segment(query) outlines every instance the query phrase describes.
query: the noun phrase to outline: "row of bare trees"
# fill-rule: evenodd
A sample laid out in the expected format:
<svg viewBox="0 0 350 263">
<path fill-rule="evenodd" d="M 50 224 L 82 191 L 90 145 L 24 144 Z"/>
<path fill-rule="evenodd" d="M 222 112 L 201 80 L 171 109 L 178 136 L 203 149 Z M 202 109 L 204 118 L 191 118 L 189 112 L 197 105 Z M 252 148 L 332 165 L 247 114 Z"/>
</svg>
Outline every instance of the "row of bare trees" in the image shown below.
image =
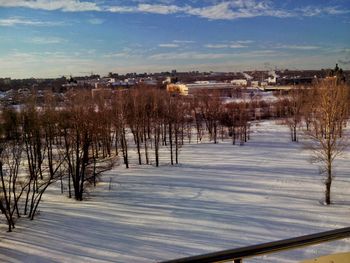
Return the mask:
<svg viewBox="0 0 350 263">
<path fill-rule="evenodd" d="M 73 196 L 78 200 L 82 200 L 87 186 L 96 183 L 97 176 L 103 171 L 111 167 L 113 163 L 110 153 L 110 145 L 106 139 L 106 133 L 109 137 L 108 126 L 101 124 L 103 117 L 100 112 L 95 110 L 95 105 L 90 103 L 91 98 L 80 92 L 79 96 L 71 96 L 64 107 L 59 107 L 53 97 L 48 95 L 45 102 L 39 106 L 33 97 L 24 105 L 20 111 L 10 108 L 3 109 L 1 114 L 0 145 L 0 175 L 1 179 L 0 202 L 1 212 L 5 215 L 9 232 L 14 227 L 16 219 L 24 215 L 33 220 L 44 194 L 50 185 L 56 182 L 60 182 L 62 191 L 67 187 L 69 197 Z"/>
<path fill-rule="evenodd" d="M 243 145 L 249 138 L 249 124 L 251 120 L 249 103 L 231 103 L 225 104 L 217 94 L 207 93 L 203 93 L 199 96 L 192 98 L 185 98 L 177 96 L 173 96 L 162 90 L 152 89 L 133 89 L 133 90 L 116 93 L 112 98 L 111 109 L 113 124 L 115 135 L 115 144 L 116 154 L 121 150 L 125 167 L 129 168 L 129 156 L 128 152 L 130 144 L 136 150 L 139 164 L 149 164 L 153 161 L 157 167 L 160 163 L 160 152 L 161 148 L 166 148 L 170 154 L 170 161 L 171 165 L 179 163 L 179 155 L 181 147 L 184 145 L 186 138 L 190 144 L 195 132 L 198 144 L 207 133 L 210 141 L 217 143 L 220 133 L 222 139 L 232 135 L 234 144 L 237 137 Z M 130 133 L 132 136 L 132 142 L 130 142 Z"/>
</svg>

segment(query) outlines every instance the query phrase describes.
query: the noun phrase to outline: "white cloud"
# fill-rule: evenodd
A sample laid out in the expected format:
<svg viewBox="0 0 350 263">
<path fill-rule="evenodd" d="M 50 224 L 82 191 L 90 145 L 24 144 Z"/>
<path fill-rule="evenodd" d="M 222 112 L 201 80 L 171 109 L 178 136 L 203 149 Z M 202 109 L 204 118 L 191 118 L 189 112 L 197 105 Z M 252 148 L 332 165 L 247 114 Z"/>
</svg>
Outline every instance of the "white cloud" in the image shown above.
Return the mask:
<svg viewBox="0 0 350 263">
<path fill-rule="evenodd" d="M 195 41 L 189 40 L 173 40 L 173 43 L 184 44 L 190 44 L 195 43 Z"/>
<path fill-rule="evenodd" d="M 243 45 L 243 44 L 237 41 L 238 42 L 233 42 L 230 44 L 209 44 L 205 45 L 206 48 L 217 49 L 231 48 L 232 49 L 245 48 L 249 47 L 247 45 Z"/>
<path fill-rule="evenodd" d="M 228 46 L 231 48 L 245 48 L 249 46 L 245 45 L 237 43 L 238 44 L 232 44 Z"/>
<path fill-rule="evenodd" d="M 131 5 L 107 5 L 108 1 L 102 1 L 102 5 L 100 1 L 95 2 L 84 0 L 0 0 L 0 7 L 18 7 L 47 10 L 61 10 L 67 12 L 97 11 L 119 13 L 147 13 L 167 15 L 168 14 L 179 14 L 196 16 L 212 20 L 230 20 L 263 16 L 276 17 L 282 18 L 286 17 L 307 16 L 332 15 L 337 15 L 350 13 L 349 9 L 344 8 L 337 6 L 327 6 L 323 7 L 317 6 L 306 6 L 290 10 L 283 9 L 275 7 L 272 1 L 266 0 L 236 0 L 212 1 L 215 3 L 198 7 L 187 5 L 180 6 L 174 4 L 173 0 L 165 0 L 150 4 L 145 1 L 139 0 L 135 1 L 131 1 Z"/>
<path fill-rule="evenodd" d="M 196 16 L 212 20 L 233 20 L 243 18 L 249 18 L 263 16 L 276 17 L 281 18 L 301 16 L 314 16 L 327 14 L 330 15 L 337 15 L 350 13 L 350 9 L 346 9 L 336 6 L 328 6 L 324 7 L 310 6 L 289 10 L 276 8 L 271 1 L 267 0 L 258 1 L 256 0 L 227 0 L 200 7 L 196 7 L 189 5 L 181 6 L 170 4 L 174 1 L 168 1 L 167 4 L 149 4 L 139 0 L 137 5 L 123 6 L 108 6 L 101 8 L 97 6 L 95 7 L 102 9 L 100 11 L 106 11 L 120 13 L 146 13 L 161 14 L 165 15 L 170 14 L 180 14 Z"/>
<path fill-rule="evenodd" d="M 232 43 L 243 44 L 250 44 L 256 42 L 252 40 L 239 40 L 237 41 L 232 41 Z"/>
<path fill-rule="evenodd" d="M 162 43 L 158 44 L 158 47 L 163 48 L 177 48 L 181 47 L 188 46 L 187 44 L 191 44 L 196 42 L 195 41 L 189 40 L 173 40 L 169 43 Z"/>
<path fill-rule="evenodd" d="M 186 9 L 175 5 L 152 4 L 139 4 L 136 6 L 113 6 L 105 7 L 104 11 L 107 11 L 117 13 L 146 13 L 161 14 L 163 15 L 177 13 L 182 12 Z"/>
<path fill-rule="evenodd" d="M 154 60 L 207 60 L 222 59 L 227 58 L 232 56 L 234 54 L 226 53 L 210 53 L 190 52 L 185 52 L 181 53 L 173 52 L 171 53 L 160 53 L 149 56 L 149 59 Z"/>
<path fill-rule="evenodd" d="M 285 55 L 285 54 L 275 50 L 265 49 L 263 50 L 256 50 L 243 53 L 240 54 L 247 57 L 251 57 L 268 56 L 275 56 L 279 55 L 280 56 Z"/>
<path fill-rule="evenodd" d="M 223 2 L 216 5 L 199 8 L 190 8 L 188 11 L 189 14 L 202 17 L 205 18 L 214 19 L 212 20 L 219 19 L 226 19 L 230 20 L 233 19 L 238 18 L 237 14 L 236 14 L 230 9 L 231 3 L 227 2 Z"/>
<path fill-rule="evenodd" d="M 119 52 L 117 53 L 112 53 L 104 55 L 104 57 L 109 58 L 126 58 L 131 56 L 130 53 L 126 52 Z"/>
<path fill-rule="evenodd" d="M 36 20 L 32 20 L 20 17 L 9 17 L 11 18 L 0 19 L 0 26 L 15 26 L 19 25 L 30 26 L 53 26 L 62 25 L 65 23 L 61 22 L 44 21 Z"/>
<path fill-rule="evenodd" d="M 28 40 L 25 42 L 36 44 L 42 45 L 51 44 L 58 44 L 66 42 L 66 40 L 62 38 L 54 37 L 35 37 L 33 38 Z"/>
<path fill-rule="evenodd" d="M 313 17 L 311 16 L 330 15 L 338 15 L 350 13 L 350 11 L 349 9 L 345 9 L 337 6 L 317 7 L 313 6 L 306 6 L 302 8 L 300 8 L 297 10 L 302 16 L 306 16 Z"/>
<path fill-rule="evenodd" d="M 324 13 L 332 15 L 346 14 L 350 13 L 350 10 L 345 9 L 338 7 L 325 7 L 323 11 Z"/>
<path fill-rule="evenodd" d="M 320 46 L 310 45 L 277 45 L 276 48 L 285 49 L 303 50 L 315 50 L 320 49 Z"/>
<path fill-rule="evenodd" d="M 184 8 L 174 5 L 163 5 L 145 4 L 139 4 L 137 10 L 140 12 L 152 13 L 157 14 L 171 14 L 181 12 L 185 10 Z"/>
<path fill-rule="evenodd" d="M 204 46 L 207 48 L 217 49 L 228 48 L 228 45 L 226 44 L 208 44 Z"/>
<path fill-rule="evenodd" d="M 178 44 L 172 43 L 167 43 L 163 44 L 159 44 L 158 46 L 162 48 L 177 48 L 180 46 Z"/>
<path fill-rule="evenodd" d="M 198 8 L 191 8 L 187 10 L 188 13 L 194 15 L 214 20 L 232 20 L 240 18 L 245 18 L 261 16 L 286 17 L 293 16 L 290 12 L 283 10 L 279 10 L 271 6 L 269 1 L 262 1 L 258 2 L 254 0 L 237 0 L 233 1 L 227 1 L 216 4 L 215 5 Z"/>
<path fill-rule="evenodd" d="M 101 8 L 95 3 L 86 1 L 72 0 L 10 0 L 12 1 L 6 0 L 0 0 L 0 7 L 21 7 L 35 9 L 50 10 L 48 11 L 56 10 L 60 10 L 68 12 L 101 11 Z"/>
<path fill-rule="evenodd" d="M 184 52 L 180 53 L 176 52 L 160 53 L 154 54 L 148 57 L 148 59 L 153 60 L 159 60 L 163 61 L 170 60 L 181 60 L 185 61 L 190 60 L 222 60 L 234 58 L 247 58 L 270 57 L 282 56 L 289 55 L 279 51 L 266 49 L 267 50 L 258 50 L 242 52 L 231 52 L 220 53 L 190 52 Z"/>
<path fill-rule="evenodd" d="M 133 13 L 137 12 L 137 8 L 133 6 L 108 6 L 110 7 L 105 7 L 105 9 L 104 10 L 109 12 L 116 13 Z"/>
</svg>

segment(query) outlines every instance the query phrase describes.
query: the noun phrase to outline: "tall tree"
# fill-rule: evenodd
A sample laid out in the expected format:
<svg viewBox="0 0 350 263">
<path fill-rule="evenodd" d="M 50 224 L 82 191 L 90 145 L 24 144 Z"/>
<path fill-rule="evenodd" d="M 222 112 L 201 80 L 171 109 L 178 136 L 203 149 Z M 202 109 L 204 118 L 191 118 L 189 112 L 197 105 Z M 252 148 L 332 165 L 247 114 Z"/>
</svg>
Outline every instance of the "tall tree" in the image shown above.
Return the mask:
<svg viewBox="0 0 350 263">
<path fill-rule="evenodd" d="M 342 84 L 338 84 L 336 80 L 326 80 L 316 84 L 313 90 L 312 95 L 309 99 L 313 101 L 309 109 L 311 112 L 310 128 L 304 132 L 309 140 L 308 147 L 312 152 L 313 156 L 313 161 L 321 164 L 320 172 L 324 175 L 325 193 L 325 204 L 330 205 L 331 203 L 331 187 L 334 176 L 334 161 L 344 150 L 347 145 L 347 139 L 343 132 L 343 128 L 346 123 L 348 115 L 347 109 L 348 87 Z"/>
<path fill-rule="evenodd" d="M 303 115 L 303 109 L 307 104 L 306 97 L 307 99 L 307 94 L 308 90 L 304 87 L 296 87 L 289 92 L 289 95 L 287 101 L 287 114 L 286 119 L 285 121 L 290 130 L 291 135 L 291 139 L 294 143 L 298 141 L 297 131 L 301 123 Z"/>
<path fill-rule="evenodd" d="M 0 212 L 5 215 L 8 226 L 8 231 L 11 232 L 15 225 L 15 211 L 18 218 L 20 215 L 18 204 L 20 198 L 26 186 L 24 186 L 23 181 L 18 177 L 20 165 L 22 159 L 23 145 L 20 129 L 19 114 L 12 109 L 8 108 L 5 108 L 2 113 L 3 122 L 0 126 Z"/>
</svg>

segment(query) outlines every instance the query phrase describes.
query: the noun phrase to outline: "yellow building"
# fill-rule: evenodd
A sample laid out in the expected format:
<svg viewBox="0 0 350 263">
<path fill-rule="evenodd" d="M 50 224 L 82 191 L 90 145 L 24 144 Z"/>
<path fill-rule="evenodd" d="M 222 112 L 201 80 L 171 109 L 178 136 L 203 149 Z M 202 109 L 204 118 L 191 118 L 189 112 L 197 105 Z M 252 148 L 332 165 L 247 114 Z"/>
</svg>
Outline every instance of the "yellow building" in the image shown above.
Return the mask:
<svg viewBox="0 0 350 263">
<path fill-rule="evenodd" d="M 185 96 L 190 95 L 197 95 L 206 92 L 218 94 L 220 94 L 220 96 L 230 96 L 235 88 L 237 90 L 237 86 L 233 85 L 232 83 L 218 82 L 214 82 L 202 81 L 204 82 L 199 82 L 188 84 L 168 84 L 167 87 L 167 91 L 170 93 L 174 93 Z"/>
<path fill-rule="evenodd" d="M 167 87 L 167 92 L 171 93 L 175 93 L 180 95 L 187 96 L 188 94 L 188 88 L 186 84 L 168 84 Z"/>
</svg>

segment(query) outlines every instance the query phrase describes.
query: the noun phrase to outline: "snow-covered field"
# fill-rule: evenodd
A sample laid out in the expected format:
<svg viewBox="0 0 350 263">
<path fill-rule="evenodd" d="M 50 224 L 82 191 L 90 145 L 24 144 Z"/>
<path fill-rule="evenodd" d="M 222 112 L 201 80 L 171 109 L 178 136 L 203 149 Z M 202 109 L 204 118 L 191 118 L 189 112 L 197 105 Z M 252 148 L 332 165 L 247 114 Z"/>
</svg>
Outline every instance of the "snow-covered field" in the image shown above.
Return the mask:
<svg viewBox="0 0 350 263">
<path fill-rule="evenodd" d="M 288 129 L 269 122 L 264 122 L 253 128 L 252 140 L 243 146 L 233 146 L 229 140 L 218 144 L 208 143 L 187 145 L 181 150 L 180 159 L 181 164 L 177 166 L 170 166 L 168 156 L 163 156 L 160 168 L 136 165 L 136 155 L 131 161 L 134 165 L 129 169 L 119 166 L 103 175 L 103 181 L 91 192 L 87 201 L 77 202 L 51 192 L 45 196 L 40 208 L 40 215 L 33 221 L 21 219 L 13 233 L 6 233 L 6 227 L 3 223 L 0 228 L 0 262 L 154 262 L 186 256 L 266 242 L 349 226 L 350 218 L 350 171 L 349 152 L 337 160 L 337 177 L 332 188 L 334 205 L 328 207 L 321 205 L 324 190 L 317 166 L 310 164 L 308 152 L 304 151 L 301 144 L 290 142 Z M 243 262 L 293 262 L 335 252 L 350 251 L 350 239 L 343 240 L 291 251 L 246 260 Z M 110 178 L 112 189 L 108 190 Z"/>
</svg>

